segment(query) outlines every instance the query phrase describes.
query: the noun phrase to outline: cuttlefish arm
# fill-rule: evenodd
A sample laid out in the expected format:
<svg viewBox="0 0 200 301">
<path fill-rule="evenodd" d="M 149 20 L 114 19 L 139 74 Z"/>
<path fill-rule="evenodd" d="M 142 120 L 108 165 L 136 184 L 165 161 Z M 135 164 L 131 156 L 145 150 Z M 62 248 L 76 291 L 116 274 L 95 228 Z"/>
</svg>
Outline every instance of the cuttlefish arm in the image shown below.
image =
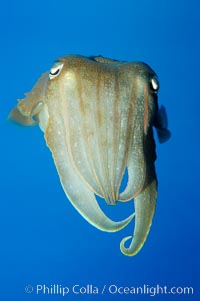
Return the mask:
<svg viewBox="0 0 200 301">
<path fill-rule="evenodd" d="M 144 138 L 144 154 L 146 166 L 146 177 L 145 184 L 142 191 L 134 198 L 135 216 L 135 223 L 133 236 L 126 237 L 121 241 L 120 246 L 121 252 L 126 255 L 131 256 L 136 255 L 142 247 L 148 235 L 152 222 L 153 217 L 155 212 L 156 201 L 157 195 L 157 180 L 154 163 L 156 159 L 155 144 L 153 136 L 153 131 L 151 126 L 147 135 Z M 132 239 L 129 247 L 127 249 L 125 246 L 126 240 Z"/>
<path fill-rule="evenodd" d="M 133 236 L 130 236 L 126 237 L 121 241 L 120 246 L 121 252 L 126 255 L 131 256 L 136 255 L 140 250 L 145 242 L 149 232 L 152 222 L 152 220 L 154 215 L 156 202 L 157 192 L 157 184 L 155 180 L 150 184 L 135 198 L 134 202 L 135 210 L 135 224 Z M 131 238 L 131 242 L 128 248 L 125 247 L 125 245 L 126 241 L 130 240 Z"/>
<path fill-rule="evenodd" d="M 143 156 L 141 155 L 142 160 L 140 160 L 140 163 L 143 162 L 143 166 L 145 166 L 145 180 L 144 185 L 142 189 L 139 193 L 134 196 L 135 218 L 135 224 L 134 229 L 133 236 L 126 237 L 122 240 L 120 244 L 120 248 L 122 253 L 129 256 L 133 256 L 137 254 L 140 250 L 145 242 L 149 232 L 152 222 L 155 211 L 157 194 L 157 180 L 154 163 L 156 159 L 156 151 L 155 142 L 153 136 L 153 131 L 152 126 L 155 126 L 158 136 L 158 137 L 160 143 L 166 142 L 170 138 L 171 134 L 168 128 L 167 115 L 164 107 L 162 105 L 159 109 L 158 107 L 156 94 L 153 93 L 154 101 L 150 103 L 154 103 L 155 114 L 151 116 L 147 124 L 146 131 L 144 129 L 143 144 Z M 125 247 L 125 245 L 128 240 L 131 240 L 129 247 Z M 155 88 L 159 87 L 158 86 L 154 78 L 153 83 Z M 153 119 L 151 122 L 151 118 Z"/>
<path fill-rule="evenodd" d="M 64 191 L 72 204 L 83 217 L 91 224 L 102 231 L 111 232 L 117 231 L 125 227 L 134 217 L 134 213 L 124 220 L 117 222 L 113 221 L 106 216 L 100 208 L 93 192 L 87 187 L 85 185 L 77 175 L 69 159 L 67 148 L 64 137 L 67 135 L 64 127 L 57 126 L 57 121 L 62 118 L 56 114 L 56 110 L 51 110 L 49 115 L 48 105 L 45 100 L 49 97 L 54 103 L 54 99 L 58 99 L 59 95 L 57 92 L 53 95 L 49 96 L 46 87 L 49 77 L 48 71 L 41 76 L 31 91 L 25 94 L 26 98 L 20 100 L 17 106 L 10 112 L 9 119 L 22 125 L 29 126 L 39 124 L 41 130 L 45 132 L 45 138 L 48 146 L 51 150 Z"/>
<path fill-rule="evenodd" d="M 114 232 L 120 230 L 126 226 L 133 218 L 135 214 L 131 214 L 128 218 L 118 222 L 113 221 L 106 216 L 100 208 L 93 192 L 87 187 L 74 170 L 74 168 L 69 158 L 69 156 L 64 137 L 66 135 L 65 130 L 61 125 L 58 130 L 56 126 L 56 120 L 49 118 L 46 130 L 45 131 L 45 136 L 46 142 L 52 153 L 53 158 L 59 175 L 62 186 L 68 198 L 72 204 L 81 215 L 91 224 L 97 228 L 103 231 L 110 232 Z"/>
<path fill-rule="evenodd" d="M 137 254 L 140 250 L 144 244 L 148 235 L 152 222 L 153 217 L 155 212 L 157 193 L 157 180 L 154 163 L 156 159 L 155 142 L 154 142 L 152 126 L 149 129 L 147 134 L 144 138 L 144 154 L 146 166 L 146 178 L 144 187 L 142 191 L 134 198 L 135 216 L 135 223 L 133 236 L 126 237 L 121 241 L 120 246 L 121 252 L 125 255 L 129 256 L 133 256 Z M 161 106 L 157 111 L 153 125 L 155 126 L 158 133 L 159 142 L 161 143 L 165 142 L 170 138 L 171 134 L 168 129 L 167 118 L 165 108 Z M 128 248 L 125 247 L 125 243 L 129 240 L 132 240 Z"/>
</svg>

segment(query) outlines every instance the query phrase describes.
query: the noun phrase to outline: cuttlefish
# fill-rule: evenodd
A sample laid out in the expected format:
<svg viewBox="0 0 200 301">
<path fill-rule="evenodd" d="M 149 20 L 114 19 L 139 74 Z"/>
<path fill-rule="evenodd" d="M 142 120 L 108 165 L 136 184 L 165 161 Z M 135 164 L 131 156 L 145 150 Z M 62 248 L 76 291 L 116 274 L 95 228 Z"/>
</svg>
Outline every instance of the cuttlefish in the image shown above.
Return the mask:
<svg viewBox="0 0 200 301">
<path fill-rule="evenodd" d="M 91 224 L 101 230 L 109 232 L 117 231 L 125 227 L 135 218 L 134 235 L 123 238 L 120 244 L 121 253 L 130 256 L 137 254 L 142 247 L 148 235 L 154 214 L 157 195 L 157 180 L 154 163 L 156 158 L 155 145 L 153 134 L 153 125 L 157 130 L 159 142 L 165 142 L 170 135 L 167 125 L 167 116 L 164 106 L 159 107 L 157 97 L 159 83 L 156 74 L 147 64 L 140 62 L 123 62 L 98 56 L 87 57 L 76 55 L 70 55 L 59 58 L 50 70 L 41 76 L 31 91 L 25 94 L 26 98 L 18 100 L 18 104 L 10 113 L 9 118 L 25 126 L 39 125 L 44 134 L 45 140 L 52 154 L 61 183 L 67 197 L 79 213 Z M 108 205 L 114 205 L 118 202 L 127 202 L 133 200 L 135 211 L 123 221 L 114 221 L 106 216 L 100 207 L 96 196 L 103 198 Z M 128 171 L 128 180 L 124 190 L 120 191 L 121 183 L 126 170 Z"/>
</svg>

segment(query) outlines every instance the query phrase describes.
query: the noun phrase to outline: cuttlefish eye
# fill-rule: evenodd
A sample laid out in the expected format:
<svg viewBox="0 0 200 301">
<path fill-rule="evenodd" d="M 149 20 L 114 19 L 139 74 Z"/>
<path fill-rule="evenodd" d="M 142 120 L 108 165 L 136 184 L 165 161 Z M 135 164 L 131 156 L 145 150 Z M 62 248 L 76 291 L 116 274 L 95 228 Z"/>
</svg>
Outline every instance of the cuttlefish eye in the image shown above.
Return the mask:
<svg viewBox="0 0 200 301">
<path fill-rule="evenodd" d="M 53 67 L 50 69 L 49 76 L 50 80 L 54 78 L 59 75 L 61 70 L 62 70 L 64 64 L 60 62 L 56 62 L 58 63 L 55 63 Z"/>
<path fill-rule="evenodd" d="M 152 77 L 154 78 L 151 78 L 150 83 L 150 87 L 152 90 L 152 91 L 156 93 L 158 91 L 159 87 L 159 83 L 157 78 L 156 77 Z"/>
</svg>

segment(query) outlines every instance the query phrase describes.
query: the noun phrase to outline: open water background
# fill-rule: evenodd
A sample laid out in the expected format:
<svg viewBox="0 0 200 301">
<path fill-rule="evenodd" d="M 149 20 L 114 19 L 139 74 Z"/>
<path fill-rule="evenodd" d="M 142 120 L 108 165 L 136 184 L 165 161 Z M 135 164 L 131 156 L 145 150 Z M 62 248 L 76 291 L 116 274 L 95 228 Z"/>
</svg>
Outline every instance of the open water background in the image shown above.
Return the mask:
<svg viewBox="0 0 200 301">
<path fill-rule="evenodd" d="M 199 95 L 200 11 L 199 0 L 169 0 L 165 1 L 149 0 L 66 1 L 62 0 L 52 1 L 25 1 L 19 0 L 2 2 L 0 14 L 0 48 L 1 60 L 0 69 L 1 103 L 0 118 L 0 167 L 0 300 L 6 301 L 47 300 L 152 300 L 199 300 L 199 271 L 200 195 L 199 197 L 200 141 L 199 123 L 200 101 Z M 103 233 L 89 225 L 72 207 L 63 192 L 49 151 L 45 145 L 42 133 L 38 127 L 26 128 L 20 127 L 7 121 L 8 112 L 16 103 L 16 98 L 22 98 L 25 92 L 29 91 L 41 73 L 49 69 L 56 58 L 71 53 L 86 55 L 100 55 L 121 60 L 146 62 L 157 72 L 160 81 L 159 102 L 167 108 L 170 129 L 173 135 L 170 141 L 162 145 L 157 142 L 157 151 L 158 157 L 156 163 L 159 186 L 156 213 L 147 242 L 137 256 L 129 258 L 120 253 L 119 243 L 123 237 L 132 233 L 132 226 L 114 234 Z M 166 295 L 162 294 L 151 297 L 149 293 L 141 295 L 100 293 L 103 286 L 113 285 L 121 287 L 144 286 L 193 287 L 194 295 Z M 36 294 L 36 284 L 50 286 L 55 284 L 71 287 L 76 284 L 83 286 L 90 284 L 99 288 L 99 295 L 69 293 L 64 297 L 60 294 Z M 124 206 L 116 206 L 116 215 L 125 215 L 132 210 L 132 205 Z M 32 293 L 26 293 L 24 288 L 30 284 L 34 289 Z"/>
</svg>

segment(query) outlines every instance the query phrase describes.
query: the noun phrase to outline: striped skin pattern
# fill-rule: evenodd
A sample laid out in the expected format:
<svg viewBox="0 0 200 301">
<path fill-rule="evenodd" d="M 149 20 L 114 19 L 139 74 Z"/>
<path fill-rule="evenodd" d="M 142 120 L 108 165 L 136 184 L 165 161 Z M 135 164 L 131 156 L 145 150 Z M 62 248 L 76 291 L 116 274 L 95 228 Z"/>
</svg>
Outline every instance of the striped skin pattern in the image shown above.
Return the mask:
<svg viewBox="0 0 200 301">
<path fill-rule="evenodd" d="M 154 216 L 157 193 L 157 181 L 154 163 L 156 158 L 155 145 L 152 129 L 154 125 L 158 132 L 158 137 L 161 142 L 165 141 L 171 136 L 167 128 L 167 119 L 164 107 L 158 108 L 157 93 L 159 86 L 155 72 L 146 63 L 136 62 L 128 63 L 105 58 L 101 56 L 95 57 L 86 57 L 75 55 L 69 55 L 58 59 L 50 70 L 42 75 L 29 93 L 25 94 L 26 98 L 19 100 L 17 105 L 10 113 L 10 119 L 27 126 L 38 124 L 43 132 L 47 145 L 51 151 L 62 186 L 70 202 L 85 219 L 98 229 L 109 232 L 117 231 L 123 228 L 135 218 L 134 234 L 124 238 L 120 244 L 120 248 L 123 254 L 130 256 L 136 255 L 142 247 L 147 237 Z M 96 195 L 104 199 L 108 205 L 114 205 L 118 202 L 134 201 L 135 212 L 122 221 L 114 221 L 107 217 L 101 209 L 96 198 Z M 121 183 L 126 169 L 128 170 L 128 181 L 124 191 L 120 192 Z M 125 242 L 130 240 L 129 247 L 125 247 Z"/>
</svg>

